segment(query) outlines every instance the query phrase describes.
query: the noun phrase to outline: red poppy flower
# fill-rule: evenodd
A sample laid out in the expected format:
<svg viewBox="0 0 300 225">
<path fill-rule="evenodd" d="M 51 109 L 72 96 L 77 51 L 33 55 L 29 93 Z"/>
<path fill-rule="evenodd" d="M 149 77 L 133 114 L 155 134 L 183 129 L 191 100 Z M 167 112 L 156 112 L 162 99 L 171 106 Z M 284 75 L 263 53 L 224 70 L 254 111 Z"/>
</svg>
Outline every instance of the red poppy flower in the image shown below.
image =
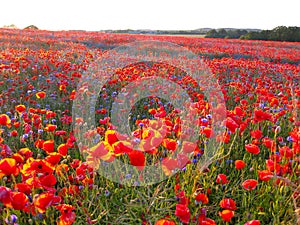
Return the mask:
<svg viewBox="0 0 300 225">
<path fill-rule="evenodd" d="M 56 165 L 60 162 L 61 156 L 62 155 L 56 152 L 51 152 L 53 153 L 49 153 L 49 154 L 45 159 L 45 161 L 50 163 L 50 164 L 54 166 L 55 165 Z"/>
<path fill-rule="evenodd" d="M 214 133 L 213 135 L 213 131 L 212 128 L 206 127 L 205 128 L 201 130 L 201 134 L 202 133 L 208 138 L 213 137 Z"/>
<path fill-rule="evenodd" d="M 66 144 L 62 144 L 58 146 L 57 150 L 60 155 L 64 157 L 67 155 L 68 151 L 68 146 Z"/>
<path fill-rule="evenodd" d="M 179 204 L 182 204 L 188 206 L 188 205 L 190 201 L 190 199 L 186 196 L 184 191 L 183 190 L 179 192 L 176 196 L 179 200 Z"/>
<path fill-rule="evenodd" d="M 191 142 L 183 141 L 182 145 L 182 149 L 183 153 L 187 154 L 193 152 L 197 149 L 197 145 L 196 144 Z"/>
<path fill-rule="evenodd" d="M 249 180 L 245 180 L 242 184 L 243 188 L 249 191 L 250 190 L 254 190 L 256 187 L 258 183 L 258 181 L 253 179 L 247 179 Z"/>
<path fill-rule="evenodd" d="M 43 175 L 39 177 L 39 180 L 42 186 L 47 187 L 51 187 L 55 185 L 57 181 L 55 176 L 52 174 L 48 174 L 50 175 Z"/>
<path fill-rule="evenodd" d="M 17 137 L 18 135 L 18 131 L 16 130 L 14 130 L 9 134 L 13 137 Z"/>
<path fill-rule="evenodd" d="M 242 160 L 236 160 L 235 163 L 235 167 L 237 170 L 241 170 L 242 169 L 246 166 L 246 163 Z"/>
<path fill-rule="evenodd" d="M 48 140 L 47 142 L 46 140 L 43 144 L 42 149 L 48 153 L 50 153 L 54 151 L 54 140 Z"/>
<path fill-rule="evenodd" d="M 178 164 L 176 159 L 168 158 L 169 157 L 165 158 L 162 161 L 162 169 L 166 175 L 167 176 L 171 175 L 172 171 L 177 168 L 178 168 Z"/>
<path fill-rule="evenodd" d="M 113 150 L 115 155 L 118 156 L 122 154 L 131 152 L 133 150 L 131 144 L 129 142 L 123 141 L 118 141 L 116 142 L 112 145 L 112 146 L 114 150 Z"/>
<path fill-rule="evenodd" d="M 245 147 L 247 151 L 253 154 L 259 154 L 260 152 L 260 150 L 258 146 L 253 144 L 247 144 Z"/>
<path fill-rule="evenodd" d="M 29 200 L 27 196 L 24 193 L 20 192 L 12 192 L 10 195 L 12 207 L 17 210 L 21 210 L 24 209 L 24 208 L 26 204 Z"/>
<path fill-rule="evenodd" d="M 227 176 L 224 174 L 219 174 L 217 177 L 216 182 L 219 184 L 226 184 L 230 182 L 227 180 Z"/>
<path fill-rule="evenodd" d="M 252 138 L 259 139 L 261 138 L 263 134 L 261 130 L 255 130 L 250 132 Z"/>
<path fill-rule="evenodd" d="M 4 206 L 5 205 L 7 207 L 12 207 L 11 202 L 11 200 L 10 196 L 12 191 L 10 191 L 12 190 L 8 188 L 3 186 L 0 186 L 0 202 L 2 202 Z"/>
<path fill-rule="evenodd" d="M 260 225 L 260 221 L 258 220 L 252 220 L 247 222 L 243 225 Z"/>
<path fill-rule="evenodd" d="M 266 159 L 266 166 L 267 168 L 270 172 L 274 172 L 279 173 L 281 168 L 280 163 L 279 165 L 278 161 L 273 161 L 272 159 L 268 159 L 267 161 Z"/>
<path fill-rule="evenodd" d="M 188 224 L 190 219 L 190 211 L 188 207 L 186 205 L 182 204 L 177 204 L 176 206 L 175 215 L 179 218 L 182 223 L 184 223 Z"/>
<path fill-rule="evenodd" d="M 223 210 L 222 212 L 219 212 L 219 216 L 221 216 L 223 220 L 223 221 L 228 222 L 230 222 L 232 218 L 234 215 L 234 211 L 229 210 L 225 209 L 227 210 Z"/>
<path fill-rule="evenodd" d="M 273 139 L 272 141 L 271 139 L 266 137 L 265 139 L 264 137 L 262 141 L 265 146 L 273 152 L 277 151 L 276 150 L 276 145 Z"/>
<path fill-rule="evenodd" d="M 59 218 L 59 220 L 58 225 L 70 225 L 74 223 L 75 221 L 76 216 L 75 212 L 72 211 L 75 210 L 75 207 L 71 205 L 65 204 L 63 204 L 55 207 L 60 211 L 61 215 Z"/>
<path fill-rule="evenodd" d="M 26 160 L 31 157 L 32 157 L 33 153 L 29 148 L 22 148 L 17 152 L 25 158 L 25 160 Z"/>
<path fill-rule="evenodd" d="M 261 122 L 265 120 L 272 121 L 272 114 L 270 114 L 261 110 L 255 110 L 254 113 L 254 120 L 257 122 Z"/>
<path fill-rule="evenodd" d="M 178 145 L 176 140 L 168 138 L 164 139 L 163 140 L 162 145 L 166 148 L 171 151 L 175 151 L 177 149 L 177 145 Z"/>
<path fill-rule="evenodd" d="M 232 210 L 236 210 L 237 208 L 236 209 L 236 204 L 234 200 L 230 198 L 224 198 L 226 199 L 222 199 L 220 202 L 220 207 L 222 207 L 224 209 Z"/>
<path fill-rule="evenodd" d="M 234 133 L 239 126 L 231 117 L 229 117 L 227 118 L 225 123 L 227 128 L 228 128 L 230 132 Z"/>
<path fill-rule="evenodd" d="M 143 169 L 145 165 L 145 156 L 143 152 L 137 150 L 133 150 L 128 154 L 130 161 L 131 165 L 136 166 L 138 170 L 143 170 Z"/>
<path fill-rule="evenodd" d="M 268 181 L 272 178 L 273 174 L 273 173 L 267 170 L 258 170 L 258 172 L 259 180 L 264 181 Z"/>
<path fill-rule="evenodd" d="M 213 220 L 209 218 L 203 218 L 203 220 L 200 216 L 198 220 L 199 224 L 200 225 L 216 225 L 216 222 Z"/>
<path fill-rule="evenodd" d="M 32 191 L 30 185 L 23 183 L 19 183 L 15 185 L 15 189 L 19 191 L 19 192 L 26 193 L 24 194 L 29 195 L 31 192 Z"/>
<path fill-rule="evenodd" d="M 245 114 L 242 108 L 238 106 L 236 106 L 234 110 L 234 114 L 240 117 L 243 117 Z"/>
<path fill-rule="evenodd" d="M 199 203 L 204 204 L 208 204 L 209 200 L 207 196 L 207 195 L 204 194 L 204 193 L 200 193 L 196 195 L 195 200 Z"/>
<path fill-rule="evenodd" d="M 294 155 L 292 150 L 287 146 L 284 146 L 280 148 L 279 151 L 280 155 L 287 159 L 289 159 L 293 157 L 293 155 Z"/>
</svg>

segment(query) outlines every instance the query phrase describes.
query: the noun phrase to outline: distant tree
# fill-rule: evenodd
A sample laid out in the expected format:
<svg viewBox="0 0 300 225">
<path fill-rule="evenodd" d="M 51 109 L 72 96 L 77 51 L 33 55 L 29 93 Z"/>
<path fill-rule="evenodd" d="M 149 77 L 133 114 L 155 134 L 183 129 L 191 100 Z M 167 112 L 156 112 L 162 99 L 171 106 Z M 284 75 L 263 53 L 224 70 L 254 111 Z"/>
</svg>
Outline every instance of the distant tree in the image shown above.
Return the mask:
<svg viewBox="0 0 300 225">
<path fill-rule="evenodd" d="M 13 29 L 18 28 L 13 24 L 9 25 L 5 25 L 2 27 L 7 28 L 12 28 Z"/>
<path fill-rule="evenodd" d="M 260 32 L 250 32 L 240 37 L 241 39 L 256 40 L 265 40 L 280 41 L 299 42 L 300 42 L 300 27 L 293 27 L 279 26 L 271 30 L 264 30 Z"/>
<path fill-rule="evenodd" d="M 23 29 L 27 29 L 38 30 L 38 27 L 34 25 L 30 25 L 28 26 Z"/>
<path fill-rule="evenodd" d="M 218 33 L 215 29 L 211 29 L 213 30 L 208 31 L 205 36 L 207 38 L 217 38 L 218 37 Z"/>
<path fill-rule="evenodd" d="M 218 37 L 221 38 L 225 38 L 227 35 L 227 31 L 226 30 L 222 28 L 222 30 L 221 28 L 218 32 Z"/>
</svg>

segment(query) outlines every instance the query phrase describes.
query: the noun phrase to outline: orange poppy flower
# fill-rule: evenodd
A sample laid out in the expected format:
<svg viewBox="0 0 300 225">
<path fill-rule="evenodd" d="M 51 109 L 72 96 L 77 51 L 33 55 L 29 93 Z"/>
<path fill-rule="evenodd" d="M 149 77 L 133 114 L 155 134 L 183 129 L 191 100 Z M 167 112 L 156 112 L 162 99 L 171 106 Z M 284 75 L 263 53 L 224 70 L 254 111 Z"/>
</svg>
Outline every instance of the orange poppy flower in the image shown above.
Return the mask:
<svg viewBox="0 0 300 225">
<path fill-rule="evenodd" d="M 164 138 L 166 139 L 163 139 L 162 145 L 166 148 L 171 151 L 175 151 L 176 150 L 178 145 L 176 140 L 168 138 Z"/>
<path fill-rule="evenodd" d="M 93 147 L 88 150 L 89 153 L 92 158 L 105 160 L 105 161 L 110 159 L 113 153 L 113 149 L 111 145 L 107 142 L 105 141 L 101 141 L 100 143 Z"/>
<path fill-rule="evenodd" d="M 59 176 L 64 176 L 62 175 L 66 174 L 67 171 L 69 171 L 69 168 L 67 164 L 59 164 L 55 169 L 56 174 Z"/>
<path fill-rule="evenodd" d="M 107 130 L 105 133 L 105 141 L 109 143 L 111 145 L 118 141 L 118 137 L 117 136 L 116 131 L 112 130 Z"/>
<path fill-rule="evenodd" d="M 232 218 L 234 215 L 234 211 L 230 210 L 226 210 L 228 209 L 224 210 L 221 212 L 219 212 L 219 216 L 221 216 L 223 220 L 223 221 L 228 222 L 230 222 Z"/>
<path fill-rule="evenodd" d="M 34 173 L 51 173 L 54 171 L 54 167 L 49 163 L 46 161 L 41 159 L 37 159 L 29 158 L 25 164 L 23 166 L 22 171 L 21 171 L 23 175 L 28 176 L 33 174 Z"/>
<path fill-rule="evenodd" d="M 17 175 L 19 171 L 18 169 L 16 160 L 12 158 L 5 158 L 1 160 L 0 161 L 0 177 L 2 173 L 3 174 L 7 176 L 12 175 L 10 174 Z"/>
<path fill-rule="evenodd" d="M 45 128 L 43 129 L 47 132 L 54 132 L 57 127 L 56 125 L 51 124 L 47 124 Z"/>
<path fill-rule="evenodd" d="M 62 199 L 58 196 L 56 196 L 52 193 L 48 192 L 45 192 L 35 196 L 33 202 L 35 207 L 38 211 L 40 213 L 45 213 L 46 209 L 52 205 L 59 203 L 61 200 Z"/>
<path fill-rule="evenodd" d="M 11 121 L 9 117 L 7 116 L 9 115 L 4 114 L 0 114 L 0 125 L 9 127 L 11 125 Z"/>
<path fill-rule="evenodd" d="M 176 225 L 174 221 L 169 220 L 165 219 L 161 219 L 157 221 L 156 221 L 155 225 Z"/>
<path fill-rule="evenodd" d="M 16 107 L 15 105 L 15 110 L 19 113 L 21 113 L 25 111 L 26 110 L 26 106 L 24 105 L 17 105 Z"/>
<path fill-rule="evenodd" d="M 235 168 L 238 170 L 243 169 L 246 165 L 246 163 L 242 160 L 236 160 L 235 163 Z"/>
<path fill-rule="evenodd" d="M 36 95 L 36 96 L 38 99 L 42 99 L 46 97 L 46 93 L 42 91 L 41 92 L 37 92 Z"/>
</svg>

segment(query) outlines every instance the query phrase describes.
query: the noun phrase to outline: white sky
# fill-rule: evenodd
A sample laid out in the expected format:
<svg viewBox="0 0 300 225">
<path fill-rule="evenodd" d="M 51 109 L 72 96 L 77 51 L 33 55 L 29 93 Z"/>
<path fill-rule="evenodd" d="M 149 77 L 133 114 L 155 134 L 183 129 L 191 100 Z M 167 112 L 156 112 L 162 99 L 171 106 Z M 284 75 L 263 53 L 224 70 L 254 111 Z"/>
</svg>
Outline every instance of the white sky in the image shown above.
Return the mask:
<svg viewBox="0 0 300 225">
<path fill-rule="evenodd" d="M 0 0 L 0 27 L 7 25 L 14 24 L 19 28 L 23 28 L 29 25 L 36 25 L 39 29 L 58 30 L 83 29 L 86 30 L 121 29 L 164 29 L 168 30 L 177 29 L 194 29 L 206 27 L 217 28 L 249 28 L 272 29 L 279 25 L 292 26 L 300 26 L 300 0 L 190 0 L 146 0 L 84 0 L 53 0 L 49 1 L 45 0 Z"/>
</svg>

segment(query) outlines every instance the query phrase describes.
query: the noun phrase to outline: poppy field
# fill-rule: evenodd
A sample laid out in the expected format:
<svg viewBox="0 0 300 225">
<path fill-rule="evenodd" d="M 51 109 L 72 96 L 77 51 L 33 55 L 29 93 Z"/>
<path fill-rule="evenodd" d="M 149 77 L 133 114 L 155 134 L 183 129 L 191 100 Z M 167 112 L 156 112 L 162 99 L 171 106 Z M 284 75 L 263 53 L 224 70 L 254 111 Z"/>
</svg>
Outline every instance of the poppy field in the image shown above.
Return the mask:
<svg viewBox="0 0 300 225">
<path fill-rule="evenodd" d="M 299 118 L 300 100 L 300 43 L 199 38 L 194 37 L 117 34 L 77 31 L 56 31 L 0 29 L 0 224 L 56 224 L 60 225 L 83 224 L 133 224 L 156 225 L 195 224 L 203 225 L 226 224 L 256 225 L 275 224 L 300 224 L 300 123 Z M 124 46 L 136 46 L 131 43 L 170 43 L 162 46 L 170 46 L 153 53 L 148 45 L 136 47 L 134 53 L 128 55 Z M 208 75 L 196 76 L 199 66 L 203 66 Z M 189 71 L 183 69 L 188 65 L 193 69 Z M 167 59 L 170 64 L 164 63 L 160 58 Z M 171 56 L 177 48 L 179 53 Z M 192 53 L 186 56 L 181 53 Z"/>
</svg>

